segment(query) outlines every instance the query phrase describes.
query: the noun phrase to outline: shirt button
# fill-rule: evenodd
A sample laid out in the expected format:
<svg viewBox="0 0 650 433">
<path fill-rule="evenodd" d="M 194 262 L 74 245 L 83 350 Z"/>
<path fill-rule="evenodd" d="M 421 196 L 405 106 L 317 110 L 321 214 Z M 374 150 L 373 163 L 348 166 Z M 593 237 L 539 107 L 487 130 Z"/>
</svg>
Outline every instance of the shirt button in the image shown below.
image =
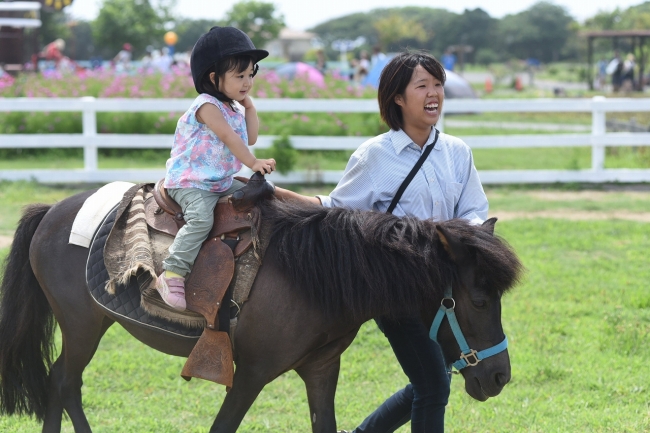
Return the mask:
<svg viewBox="0 0 650 433">
<path fill-rule="evenodd" d="M 439 206 L 439 202 L 437 200 L 435 203 L 436 206 Z"/>
</svg>

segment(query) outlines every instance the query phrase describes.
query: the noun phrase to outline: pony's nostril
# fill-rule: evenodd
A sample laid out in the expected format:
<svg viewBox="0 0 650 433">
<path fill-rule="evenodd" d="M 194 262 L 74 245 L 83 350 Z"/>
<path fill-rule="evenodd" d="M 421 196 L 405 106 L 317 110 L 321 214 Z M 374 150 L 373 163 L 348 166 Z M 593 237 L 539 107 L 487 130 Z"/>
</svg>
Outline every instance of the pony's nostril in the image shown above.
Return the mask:
<svg viewBox="0 0 650 433">
<path fill-rule="evenodd" d="M 509 382 L 509 378 L 504 374 L 500 373 L 496 373 L 498 374 L 495 374 L 495 382 L 499 387 L 503 387 Z"/>
</svg>

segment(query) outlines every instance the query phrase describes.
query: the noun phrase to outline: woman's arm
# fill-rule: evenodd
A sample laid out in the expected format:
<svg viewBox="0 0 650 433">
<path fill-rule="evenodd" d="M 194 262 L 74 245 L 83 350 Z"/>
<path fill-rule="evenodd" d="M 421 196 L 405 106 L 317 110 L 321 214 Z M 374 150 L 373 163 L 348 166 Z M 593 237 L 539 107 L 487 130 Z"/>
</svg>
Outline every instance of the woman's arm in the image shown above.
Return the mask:
<svg viewBox="0 0 650 433">
<path fill-rule="evenodd" d="M 318 197 L 306 196 L 297 193 L 283 188 L 275 187 L 275 196 L 279 199 L 287 201 L 292 200 L 314 204 L 318 205 L 322 205 L 321 201 Z"/>
</svg>

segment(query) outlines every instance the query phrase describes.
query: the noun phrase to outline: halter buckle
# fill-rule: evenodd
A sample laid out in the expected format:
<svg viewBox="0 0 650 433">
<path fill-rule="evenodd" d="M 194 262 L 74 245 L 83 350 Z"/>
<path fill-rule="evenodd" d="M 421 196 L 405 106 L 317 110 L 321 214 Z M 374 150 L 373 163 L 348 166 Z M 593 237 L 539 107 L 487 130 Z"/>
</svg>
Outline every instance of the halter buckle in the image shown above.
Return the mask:
<svg viewBox="0 0 650 433">
<path fill-rule="evenodd" d="M 481 361 L 478 357 L 477 355 L 477 351 L 473 349 L 470 349 L 470 352 L 466 354 L 462 353 L 461 352 L 460 359 L 464 360 L 467 364 L 467 366 L 475 366 Z"/>
<path fill-rule="evenodd" d="M 449 310 L 454 310 L 455 308 L 455 301 L 453 297 L 446 297 L 441 300 L 441 305 L 444 309 Z M 445 304 L 445 301 L 451 301 L 451 307 L 447 307 Z"/>
</svg>

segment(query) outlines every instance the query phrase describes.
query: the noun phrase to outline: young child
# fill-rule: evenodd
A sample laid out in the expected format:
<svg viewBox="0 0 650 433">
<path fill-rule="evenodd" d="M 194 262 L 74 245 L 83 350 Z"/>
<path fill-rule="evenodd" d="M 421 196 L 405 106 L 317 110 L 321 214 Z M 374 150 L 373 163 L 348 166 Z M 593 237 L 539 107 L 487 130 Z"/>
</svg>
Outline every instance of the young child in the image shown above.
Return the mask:
<svg viewBox="0 0 650 433">
<path fill-rule="evenodd" d="M 156 287 L 165 303 L 181 311 L 186 308 L 184 285 L 185 276 L 189 273 L 201 247 L 213 225 L 213 212 L 219 198 L 240 189 L 244 184 L 234 179 L 233 175 L 241 169 L 242 163 L 252 170 L 265 174 L 275 170 L 275 159 L 256 159 L 246 145 L 253 145 L 257 140 L 259 123 L 254 105 L 249 95 L 258 69 L 257 63 L 269 55 L 268 51 L 256 49 L 249 37 L 241 30 L 231 27 L 213 27 L 199 38 L 191 53 L 191 70 L 196 90 L 200 94 L 178 121 L 170 157 L 166 164 L 166 176 L 164 185 L 171 197 L 181 206 L 186 223 L 179 231 L 169 250 L 169 257 L 163 261 L 164 272 L 157 278 Z"/>
</svg>

